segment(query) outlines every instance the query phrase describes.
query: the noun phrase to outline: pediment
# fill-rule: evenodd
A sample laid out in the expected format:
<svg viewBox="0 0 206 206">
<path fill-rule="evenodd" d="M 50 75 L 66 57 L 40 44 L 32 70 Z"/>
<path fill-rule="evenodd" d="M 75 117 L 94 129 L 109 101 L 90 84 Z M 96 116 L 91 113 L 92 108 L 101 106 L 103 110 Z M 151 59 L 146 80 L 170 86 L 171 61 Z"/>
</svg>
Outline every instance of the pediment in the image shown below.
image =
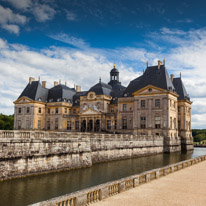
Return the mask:
<svg viewBox="0 0 206 206">
<path fill-rule="evenodd" d="M 167 92 L 163 89 L 150 85 L 147 86 L 141 89 L 134 92 L 133 95 L 134 96 L 145 95 L 149 95 L 163 93 Z"/>
<path fill-rule="evenodd" d="M 15 101 L 14 103 L 32 103 L 33 101 L 33 100 L 27 97 L 24 96 L 20 98 Z"/>
<path fill-rule="evenodd" d="M 88 109 L 82 112 L 81 114 L 84 115 L 88 115 L 101 114 L 101 112 L 94 110 L 90 108 L 88 108 Z"/>
</svg>

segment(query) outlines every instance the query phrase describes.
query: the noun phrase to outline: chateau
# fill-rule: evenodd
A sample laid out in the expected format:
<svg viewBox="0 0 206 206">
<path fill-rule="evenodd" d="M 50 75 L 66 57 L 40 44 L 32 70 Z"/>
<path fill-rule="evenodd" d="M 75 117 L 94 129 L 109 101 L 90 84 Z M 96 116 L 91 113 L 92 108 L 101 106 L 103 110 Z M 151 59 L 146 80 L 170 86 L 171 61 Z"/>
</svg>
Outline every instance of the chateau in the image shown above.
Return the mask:
<svg viewBox="0 0 206 206">
<path fill-rule="evenodd" d="M 181 75 L 175 79 L 174 75 L 169 76 L 165 66 L 165 62 L 158 61 L 158 65 L 154 66 L 148 66 L 142 75 L 131 81 L 127 87 L 122 86 L 119 80 L 119 71 L 115 66 L 110 72 L 110 80 L 107 84 L 102 82 L 101 80 L 87 91 L 81 91 L 81 86 L 76 86 L 75 88 L 71 88 L 58 82 L 54 82 L 54 87 L 50 88 L 46 88 L 46 81 L 36 81 L 30 76 L 29 83 L 15 102 L 14 129 L 19 130 L 44 130 L 94 132 L 129 133 L 140 135 L 155 135 L 174 138 L 179 137 L 186 139 L 192 139 L 191 126 L 191 102 L 189 97 L 182 82 Z"/>
</svg>

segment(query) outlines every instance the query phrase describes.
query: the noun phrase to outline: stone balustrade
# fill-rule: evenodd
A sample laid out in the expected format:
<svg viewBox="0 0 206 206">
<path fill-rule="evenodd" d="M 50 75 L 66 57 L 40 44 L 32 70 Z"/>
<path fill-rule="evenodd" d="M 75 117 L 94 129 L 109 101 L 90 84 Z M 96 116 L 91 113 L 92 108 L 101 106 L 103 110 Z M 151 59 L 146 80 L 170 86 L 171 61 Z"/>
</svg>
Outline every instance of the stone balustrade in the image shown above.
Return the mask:
<svg viewBox="0 0 206 206">
<path fill-rule="evenodd" d="M 29 138 L 33 139 L 50 138 L 94 138 L 111 139 L 109 138 L 116 139 L 132 139 L 130 140 L 136 139 L 144 141 L 148 141 L 146 140 L 152 141 L 153 139 L 158 140 L 158 138 L 161 142 L 162 138 L 161 136 L 143 135 L 123 134 L 110 134 L 98 133 L 94 133 L 70 132 L 65 132 L 45 131 L 41 131 L 13 130 L 0 130 L 0 138 Z"/>
<path fill-rule="evenodd" d="M 206 155 L 198 157 L 188 160 L 184 161 L 156 169 L 141 173 L 142 174 L 134 175 L 129 177 L 123 178 L 119 180 L 110 182 L 93 187 L 76 192 L 58 197 L 45 201 L 34 204 L 32 205 L 35 206 L 50 206 L 55 205 L 62 206 L 66 205 L 73 206 L 85 206 L 94 202 L 99 201 L 106 198 L 133 188 L 137 186 L 154 180 L 169 174 L 185 168 L 191 166 L 200 162 L 206 160 Z M 71 203 L 71 199 L 72 201 L 73 199 L 72 204 Z"/>
</svg>

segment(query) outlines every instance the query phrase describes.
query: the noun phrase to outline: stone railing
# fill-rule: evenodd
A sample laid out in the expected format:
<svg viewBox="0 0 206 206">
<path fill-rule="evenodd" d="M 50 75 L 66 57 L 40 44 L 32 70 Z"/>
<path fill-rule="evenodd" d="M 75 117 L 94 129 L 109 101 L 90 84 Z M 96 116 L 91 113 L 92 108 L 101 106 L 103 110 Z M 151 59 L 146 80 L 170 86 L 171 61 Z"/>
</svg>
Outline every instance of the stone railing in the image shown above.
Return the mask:
<svg viewBox="0 0 206 206">
<path fill-rule="evenodd" d="M 182 169 L 193 165 L 202 161 L 206 160 L 206 155 L 198 157 L 188 160 L 184 161 L 174 164 L 170 165 L 160 168 L 141 173 L 142 174 L 134 175 L 129 177 L 123 178 L 119 180 L 110 182 L 93 187 L 76 192 L 58 197 L 45 201 L 34 204 L 32 205 L 35 206 L 50 206 L 54 205 L 63 206 L 67 205 L 70 206 L 84 206 L 88 205 L 97 201 L 100 201 L 104 199 L 114 195 L 133 188 L 159 178 Z"/>
<path fill-rule="evenodd" d="M 66 132 L 46 131 L 40 131 L 20 130 L 0 130 L 0 138 L 6 138 L 10 139 L 13 138 L 28 138 L 32 139 L 51 138 L 97 138 L 103 138 L 108 139 L 106 138 L 119 139 L 126 139 L 130 140 L 137 139 L 141 141 L 148 140 L 152 141 L 153 139 L 158 140 L 162 140 L 163 137 L 161 136 L 142 135 L 124 134 L 112 134 L 96 133 L 92 133 L 72 132 Z"/>
</svg>

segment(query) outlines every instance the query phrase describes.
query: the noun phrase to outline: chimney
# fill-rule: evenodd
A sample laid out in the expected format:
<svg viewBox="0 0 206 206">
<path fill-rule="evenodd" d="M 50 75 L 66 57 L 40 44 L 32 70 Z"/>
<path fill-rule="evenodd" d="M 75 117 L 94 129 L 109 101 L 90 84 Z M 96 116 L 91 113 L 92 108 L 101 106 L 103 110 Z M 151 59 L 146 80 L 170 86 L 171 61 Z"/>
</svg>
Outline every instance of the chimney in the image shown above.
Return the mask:
<svg viewBox="0 0 206 206">
<path fill-rule="evenodd" d="M 160 67 L 162 64 L 162 63 L 159 59 L 158 62 L 158 69 L 160 69 Z"/>
<path fill-rule="evenodd" d="M 175 74 L 171 74 L 170 77 L 170 78 L 173 83 L 174 75 Z"/>
<path fill-rule="evenodd" d="M 31 84 L 34 80 L 35 82 L 35 78 L 31 77 L 29 77 L 29 84 Z"/>
<path fill-rule="evenodd" d="M 77 85 L 76 86 L 76 92 L 81 92 L 81 86 Z"/>
<path fill-rule="evenodd" d="M 56 81 L 54 81 L 54 86 L 57 86 L 58 84 L 58 82 Z"/>
<path fill-rule="evenodd" d="M 45 88 L 46 88 L 46 81 L 42 81 L 42 87 Z"/>
</svg>

